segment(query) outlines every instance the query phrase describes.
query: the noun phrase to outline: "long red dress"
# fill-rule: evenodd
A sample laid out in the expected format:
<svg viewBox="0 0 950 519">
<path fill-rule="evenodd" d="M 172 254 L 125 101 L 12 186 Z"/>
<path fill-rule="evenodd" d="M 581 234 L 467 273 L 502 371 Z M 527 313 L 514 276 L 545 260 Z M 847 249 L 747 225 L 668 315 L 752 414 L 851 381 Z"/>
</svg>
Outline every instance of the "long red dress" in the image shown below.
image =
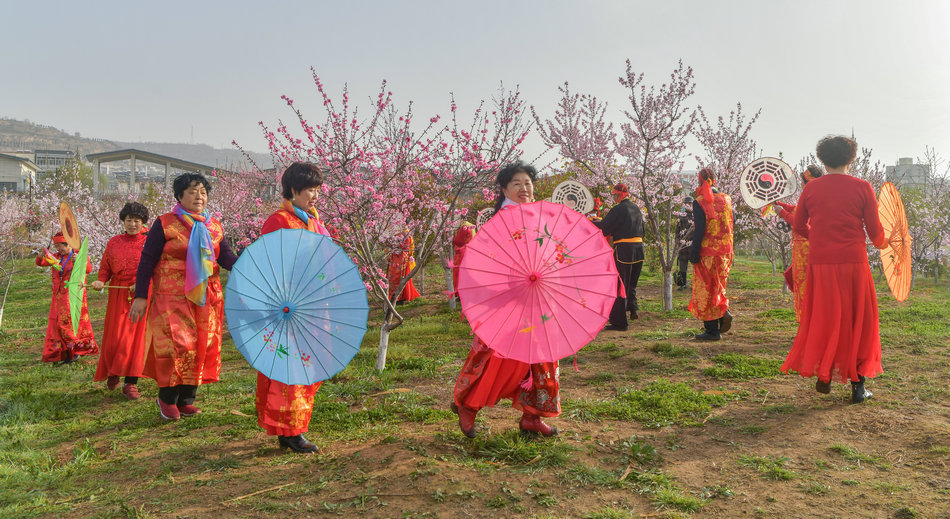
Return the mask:
<svg viewBox="0 0 950 519">
<path fill-rule="evenodd" d="M 792 230 L 792 263 L 789 269 L 791 280 L 790 287 L 793 293 L 796 321 L 801 322 L 801 315 L 803 310 L 806 284 L 809 249 L 809 239 Z M 775 202 L 782 208 L 778 215 L 789 224 L 794 227 L 794 222 L 796 206 L 779 202 Z"/>
<path fill-rule="evenodd" d="M 729 302 L 726 293 L 729 272 L 734 261 L 733 240 L 733 215 L 731 198 L 723 193 L 714 193 L 711 203 L 715 210 L 715 217 L 706 214 L 705 231 L 702 238 L 700 252 L 700 262 L 693 264 L 694 278 L 692 289 L 692 296 L 687 309 L 697 318 L 704 321 L 716 320 L 724 316 L 729 307 Z M 696 204 L 703 204 L 704 195 L 697 195 Z M 694 204 L 694 213 L 699 215 L 703 211 L 696 211 Z"/>
<path fill-rule="evenodd" d="M 218 263 L 213 264 L 213 274 L 208 278 L 205 306 L 198 306 L 185 297 L 185 260 L 191 228 L 172 212 L 159 216 L 165 239 L 165 244 L 152 276 L 152 295 L 147 318 L 146 339 L 146 354 L 143 375 L 155 379 L 160 388 L 184 385 L 199 385 L 218 381 L 221 367 L 220 352 L 223 328 L 223 296 Z M 206 224 L 213 243 L 215 258 L 221 259 L 222 225 L 215 219 L 209 218 Z"/>
<path fill-rule="evenodd" d="M 146 319 L 141 319 L 136 324 L 129 320 L 128 315 L 134 295 L 134 286 L 142 249 L 147 235 L 144 227 L 142 232 L 133 236 L 125 233 L 115 236 L 108 241 L 100 263 L 97 279 L 114 287 L 129 287 L 127 288 L 109 288 L 107 309 L 101 343 L 102 349 L 94 379 L 96 381 L 106 380 L 110 376 L 140 377 L 143 373 L 145 352 L 145 341 Z"/>
<path fill-rule="evenodd" d="M 476 337 L 454 388 L 454 400 L 456 405 L 476 410 L 493 406 L 501 399 L 510 398 L 514 408 L 521 410 L 526 414 L 544 417 L 554 417 L 561 414 L 559 391 L 559 369 L 558 362 L 551 362 L 528 364 L 515 360 L 502 358 Z M 515 204 L 506 202 L 502 209 Z"/>
<path fill-rule="evenodd" d="M 844 174 L 827 174 L 806 184 L 796 209 L 794 231 L 810 240 L 804 307 L 801 322 L 791 350 L 781 368 L 783 372 L 795 371 L 804 377 L 816 376 L 823 381 L 857 381 L 859 376 L 874 377 L 882 372 L 877 298 L 867 256 L 865 230 L 875 245 L 883 245 L 885 241 L 884 231 L 879 219 L 875 195 L 869 182 Z"/>
<path fill-rule="evenodd" d="M 414 250 L 414 244 L 411 236 L 407 236 L 403 243 L 400 250 L 391 254 L 388 264 L 389 297 L 392 298 L 396 288 L 403 278 L 415 267 L 415 263 L 412 258 Z M 420 297 L 420 293 L 415 288 L 411 279 L 406 285 L 396 301 L 404 301 L 408 302 Z"/>
<path fill-rule="evenodd" d="M 52 286 L 52 297 L 42 358 L 42 362 L 54 362 L 65 360 L 68 351 L 77 356 L 98 354 L 99 350 L 91 325 L 87 305 L 86 290 L 83 291 L 81 315 L 77 333 L 73 333 L 68 294 L 68 290 L 65 283 L 69 278 L 74 267 L 75 250 L 67 254 L 53 253 L 49 256 L 42 254 L 36 257 L 35 262 L 37 266 L 45 267 L 57 264 L 61 266 L 61 270 L 51 268 Z M 92 270 L 91 262 L 87 259 L 86 271 L 88 275 Z"/>
<path fill-rule="evenodd" d="M 309 385 L 289 385 L 273 380 L 258 372 L 257 377 L 257 388 L 255 401 L 259 426 L 263 428 L 268 435 L 293 436 L 307 432 L 313 408 L 313 399 L 322 382 Z M 317 217 L 312 217 L 306 224 L 291 211 L 282 208 L 271 215 L 265 222 L 261 230 L 261 235 L 281 229 L 306 229 L 329 236 Z"/>
</svg>

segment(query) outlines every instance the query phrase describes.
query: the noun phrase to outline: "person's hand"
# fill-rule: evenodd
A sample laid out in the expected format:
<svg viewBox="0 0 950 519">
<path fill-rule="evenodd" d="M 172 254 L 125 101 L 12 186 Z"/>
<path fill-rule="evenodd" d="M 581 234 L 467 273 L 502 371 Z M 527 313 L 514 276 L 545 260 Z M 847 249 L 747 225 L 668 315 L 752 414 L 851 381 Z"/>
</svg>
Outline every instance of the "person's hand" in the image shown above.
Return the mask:
<svg viewBox="0 0 950 519">
<path fill-rule="evenodd" d="M 144 315 L 146 311 L 147 307 L 147 298 L 138 297 L 134 299 L 128 314 L 129 320 L 134 323 L 139 321 Z"/>
<path fill-rule="evenodd" d="M 91 288 L 97 291 L 101 291 L 104 287 L 104 283 L 103 282 L 99 280 L 94 280 L 90 285 Z"/>
</svg>

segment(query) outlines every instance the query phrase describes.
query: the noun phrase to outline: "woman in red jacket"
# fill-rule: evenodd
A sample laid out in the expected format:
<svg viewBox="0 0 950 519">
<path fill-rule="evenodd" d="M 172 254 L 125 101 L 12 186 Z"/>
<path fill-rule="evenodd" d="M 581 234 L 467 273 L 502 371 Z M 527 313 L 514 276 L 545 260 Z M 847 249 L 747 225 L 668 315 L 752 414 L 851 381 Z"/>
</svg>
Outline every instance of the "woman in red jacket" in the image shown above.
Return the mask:
<svg viewBox="0 0 950 519">
<path fill-rule="evenodd" d="M 107 282 L 110 286 L 102 340 L 102 349 L 94 381 L 107 380 L 108 389 L 113 390 L 118 386 L 121 376 L 126 377 L 122 392 L 130 401 L 140 397 L 136 382 L 143 373 L 145 350 L 145 319 L 133 324 L 128 316 L 134 294 L 136 274 L 147 234 L 145 225 L 149 218 L 148 208 L 137 202 L 127 202 L 119 213 L 125 232 L 110 239 L 101 259 L 97 279 L 90 286 L 96 290 L 102 290 Z"/>
<path fill-rule="evenodd" d="M 823 138 L 817 145 L 817 156 L 826 167 L 826 174 L 809 182 L 804 188 L 795 211 L 794 231 L 808 240 L 810 245 L 806 281 L 804 307 L 798 332 L 787 358 L 781 368 L 783 372 L 795 371 L 804 377 L 816 376 L 816 391 L 829 394 L 831 380 L 842 382 L 852 381 L 852 403 L 859 403 L 872 396 L 864 387 L 865 379 L 882 373 L 878 310 L 874 284 L 867 257 L 865 230 L 875 246 L 882 249 L 886 244 L 886 237 L 879 219 L 875 194 L 869 182 L 848 175 L 850 166 L 856 155 L 857 145 L 854 140 L 841 136 Z"/>
<path fill-rule="evenodd" d="M 280 449 L 290 449 L 298 453 L 311 453 L 319 451 L 317 446 L 303 437 L 303 433 L 307 432 L 312 412 L 314 396 L 322 382 L 309 385 L 289 385 L 273 380 L 258 372 L 257 379 L 256 406 L 259 426 L 269 435 L 277 436 Z M 309 163 L 295 162 L 286 169 L 281 178 L 283 201 L 281 207 L 266 220 L 261 230 L 261 235 L 283 229 L 304 229 L 327 236 L 331 235 L 322 223 L 315 207 L 323 179 L 319 168 Z"/>
</svg>

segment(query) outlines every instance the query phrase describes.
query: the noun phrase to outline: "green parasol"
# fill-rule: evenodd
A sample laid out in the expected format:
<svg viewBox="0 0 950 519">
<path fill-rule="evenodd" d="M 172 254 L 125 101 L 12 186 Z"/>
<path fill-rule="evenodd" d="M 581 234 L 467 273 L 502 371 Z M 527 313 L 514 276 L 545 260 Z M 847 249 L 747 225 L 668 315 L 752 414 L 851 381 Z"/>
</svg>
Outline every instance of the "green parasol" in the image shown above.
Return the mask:
<svg viewBox="0 0 950 519">
<path fill-rule="evenodd" d="M 85 291 L 88 239 L 83 237 L 80 248 L 73 261 L 73 268 L 69 280 L 65 282 L 68 290 L 68 297 L 70 312 L 70 316 L 74 335 L 78 334 L 79 323 L 82 309 L 83 298 Z"/>
</svg>

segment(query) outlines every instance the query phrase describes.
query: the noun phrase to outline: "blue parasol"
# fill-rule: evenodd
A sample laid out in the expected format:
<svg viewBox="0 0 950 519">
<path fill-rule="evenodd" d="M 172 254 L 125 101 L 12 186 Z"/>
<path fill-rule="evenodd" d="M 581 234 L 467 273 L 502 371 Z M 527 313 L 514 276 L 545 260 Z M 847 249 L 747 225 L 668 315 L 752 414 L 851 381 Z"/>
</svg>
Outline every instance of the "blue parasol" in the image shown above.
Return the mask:
<svg viewBox="0 0 950 519">
<path fill-rule="evenodd" d="M 262 236 L 244 250 L 231 271 L 226 288 L 224 308 L 230 333 L 237 348 L 253 367 L 269 378 L 287 384 L 309 385 L 329 378 L 346 367 L 358 351 L 366 331 L 369 308 L 365 286 L 356 266 L 339 245 L 326 236 L 304 230 L 282 229 Z"/>
</svg>

